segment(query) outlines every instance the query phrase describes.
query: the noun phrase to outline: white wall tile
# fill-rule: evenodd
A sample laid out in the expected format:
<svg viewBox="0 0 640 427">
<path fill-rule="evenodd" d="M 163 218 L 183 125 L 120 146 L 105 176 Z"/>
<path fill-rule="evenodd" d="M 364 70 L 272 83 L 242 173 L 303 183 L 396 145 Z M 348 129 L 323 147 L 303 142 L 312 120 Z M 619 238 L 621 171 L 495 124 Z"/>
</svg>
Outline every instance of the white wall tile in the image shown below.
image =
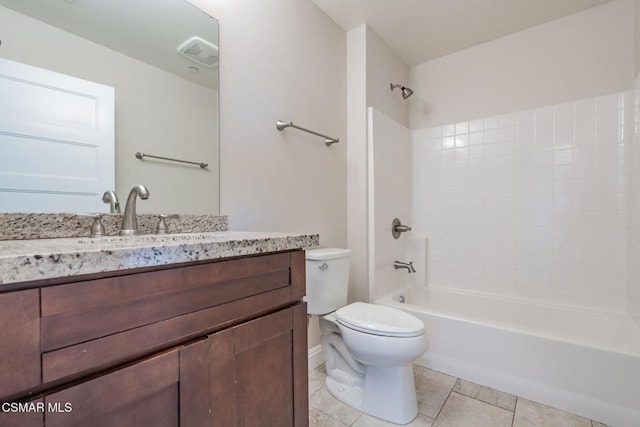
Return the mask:
<svg viewBox="0 0 640 427">
<path fill-rule="evenodd" d="M 470 121 L 469 126 L 469 131 L 472 132 L 482 131 L 484 128 L 483 124 L 483 120 L 479 119 L 481 120 L 474 120 Z"/>
<path fill-rule="evenodd" d="M 615 110 L 620 108 L 621 94 L 615 93 L 617 94 L 612 94 L 599 97 L 596 100 L 596 107 L 598 112 L 608 110 Z"/>
<path fill-rule="evenodd" d="M 640 164 L 640 149 L 633 150 L 628 139 L 624 140 L 624 98 L 621 93 L 443 126 L 441 131 L 425 133 L 436 137 L 446 135 L 441 145 L 452 148 L 436 152 L 442 156 L 435 160 L 423 154 L 432 150 L 414 151 L 419 158 L 414 160 L 413 218 L 416 225 L 423 224 L 429 243 L 426 252 L 426 283 L 558 303 L 580 305 L 607 310 L 621 310 L 629 292 L 640 322 L 640 262 L 636 268 L 626 262 L 627 252 L 640 255 L 640 172 L 628 168 L 630 159 Z M 637 189 L 639 195 L 634 199 L 629 197 L 630 186 Z M 630 185 L 629 174 L 635 174 L 639 183 Z M 640 107 L 635 120 L 640 134 Z M 635 288 L 625 285 L 634 277 Z M 413 145 L 422 143 L 414 136 Z M 427 164 L 429 172 L 420 172 Z"/>
<path fill-rule="evenodd" d="M 576 129 L 574 136 L 574 143 L 576 147 L 594 146 L 596 141 L 596 135 L 594 122 L 592 120 L 592 126 L 590 129 L 586 129 L 580 130 Z"/>
<path fill-rule="evenodd" d="M 553 144 L 553 148 L 557 150 L 560 149 L 560 150 L 569 148 L 573 147 L 574 135 L 573 131 L 564 131 L 560 132 L 556 132 L 554 135 Z"/>
<path fill-rule="evenodd" d="M 452 125 L 446 125 L 441 127 L 441 133 L 443 137 L 449 136 L 453 136 L 455 133 L 455 125 L 451 124 Z"/>
<path fill-rule="evenodd" d="M 595 97 L 577 101 L 574 104 L 574 111 L 576 118 L 580 116 L 588 116 L 593 120 L 595 115 L 596 101 Z"/>
<path fill-rule="evenodd" d="M 488 118 L 485 118 L 483 121 L 484 128 L 485 130 L 490 129 L 496 129 L 500 127 L 500 118 L 498 117 L 492 117 Z"/>
<path fill-rule="evenodd" d="M 455 124 L 455 133 L 457 134 L 468 133 L 469 131 L 469 122 L 460 122 Z"/>
<path fill-rule="evenodd" d="M 620 126 L 623 124 L 623 118 L 620 114 L 619 109 L 613 109 L 611 110 L 597 111 L 597 119 L 596 124 L 597 128 L 602 128 Z"/>
</svg>

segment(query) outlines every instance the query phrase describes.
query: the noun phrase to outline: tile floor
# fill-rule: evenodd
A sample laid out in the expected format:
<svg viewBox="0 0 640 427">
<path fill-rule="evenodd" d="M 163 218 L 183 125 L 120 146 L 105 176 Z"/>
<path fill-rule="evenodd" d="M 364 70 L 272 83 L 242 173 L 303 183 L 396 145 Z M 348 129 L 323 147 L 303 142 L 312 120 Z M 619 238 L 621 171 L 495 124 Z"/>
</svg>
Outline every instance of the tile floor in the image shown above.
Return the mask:
<svg viewBox="0 0 640 427">
<path fill-rule="evenodd" d="M 414 372 L 419 408 L 418 417 L 407 426 L 421 427 L 606 427 L 605 425 L 518 397 L 485 387 L 419 366 L 414 365 Z M 394 425 L 363 413 L 340 402 L 329 394 L 324 385 L 326 372 L 323 365 L 309 373 L 309 423 L 310 427 L 381 427 Z"/>
</svg>

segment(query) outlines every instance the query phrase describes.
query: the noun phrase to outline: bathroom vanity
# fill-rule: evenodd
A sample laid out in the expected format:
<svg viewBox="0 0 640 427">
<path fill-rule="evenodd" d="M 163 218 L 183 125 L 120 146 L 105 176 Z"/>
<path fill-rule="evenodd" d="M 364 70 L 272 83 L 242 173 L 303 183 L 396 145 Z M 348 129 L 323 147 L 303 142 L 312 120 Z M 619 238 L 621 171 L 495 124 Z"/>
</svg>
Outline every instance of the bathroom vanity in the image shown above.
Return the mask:
<svg viewBox="0 0 640 427">
<path fill-rule="evenodd" d="M 303 247 L 318 245 L 318 235 L 226 232 L 179 236 L 89 239 L 81 238 L 0 242 L 0 401 L 5 402 L 0 413 L 1 426 L 125 426 L 132 425 L 175 426 L 213 426 L 256 425 L 303 426 L 308 424 L 307 382 L 307 331 L 305 295 L 305 260 Z"/>
</svg>

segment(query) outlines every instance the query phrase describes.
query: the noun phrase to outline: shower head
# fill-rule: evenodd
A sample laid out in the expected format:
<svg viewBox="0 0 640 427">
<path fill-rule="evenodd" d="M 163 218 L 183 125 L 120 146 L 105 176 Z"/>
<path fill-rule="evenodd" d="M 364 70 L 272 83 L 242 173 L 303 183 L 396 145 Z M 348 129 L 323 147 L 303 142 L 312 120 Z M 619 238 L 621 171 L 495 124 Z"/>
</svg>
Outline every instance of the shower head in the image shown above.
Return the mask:
<svg viewBox="0 0 640 427">
<path fill-rule="evenodd" d="M 400 88 L 401 90 L 402 95 L 403 99 L 407 99 L 409 97 L 413 94 L 413 90 L 407 87 L 403 86 L 399 84 L 395 84 L 391 83 L 390 86 L 391 91 L 392 91 L 396 88 Z"/>
</svg>

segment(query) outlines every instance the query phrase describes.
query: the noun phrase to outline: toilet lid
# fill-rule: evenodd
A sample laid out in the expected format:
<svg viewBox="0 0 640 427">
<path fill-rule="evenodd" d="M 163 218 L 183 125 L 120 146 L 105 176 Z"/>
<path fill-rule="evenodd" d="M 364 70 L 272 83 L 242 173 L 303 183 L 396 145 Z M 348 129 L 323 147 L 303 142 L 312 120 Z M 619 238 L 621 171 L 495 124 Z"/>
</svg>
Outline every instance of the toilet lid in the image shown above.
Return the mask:
<svg viewBox="0 0 640 427">
<path fill-rule="evenodd" d="M 390 307 L 380 305 L 357 302 L 341 308 L 335 312 L 336 320 L 344 326 L 363 332 L 378 335 L 398 337 L 411 337 L 420 335 L 424 333 L 424 325 L 421 320 L 401 310 Z"/>
</svg>

